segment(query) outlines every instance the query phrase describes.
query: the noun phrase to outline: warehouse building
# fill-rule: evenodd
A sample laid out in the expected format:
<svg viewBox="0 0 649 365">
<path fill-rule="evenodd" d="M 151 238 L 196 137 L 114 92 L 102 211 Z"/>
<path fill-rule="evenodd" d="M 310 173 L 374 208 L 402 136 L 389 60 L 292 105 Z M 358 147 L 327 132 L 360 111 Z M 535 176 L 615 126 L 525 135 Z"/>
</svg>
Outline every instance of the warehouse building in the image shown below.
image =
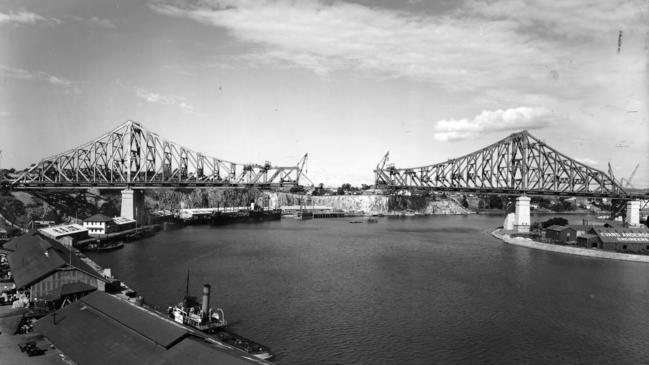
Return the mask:
<svg viewBox="0 0 649 365">
<path fill-rule="evenodd" d="M 546 239 L 554 243 L 560 243 L 564 244 L 570 242 L 574 242 L 576 239 L 576 230 L 569 226 L 565 226 L 553 225 L 546 228 L 545 235 Z"/>
<path fill-rule="evenodd" d="M 628 252 L 649 254 L 649 229 L 643 228 L 621 228 L 593 227 L 587 234 L 582 236 L 577 243 L 581 246 L 591 248 L 600 248 L 604 250 L 620 252 Z"/>
<path fill-rule="evenodd" d="M 254 364 L 261 365 L 270 363 L 253 357 L 242 351 L 207 337 L 202 332 L 188 328 L 160 315 L 122 299 L 100 292 L 94 292 L 67 306 L 44 317 L 35 323 L 35 330 L 43 334 L 62 352 L 77 364 L 111 364 L 226 364 L 239 365 Z"/>
<path fill-rule="evenodd" d="M 93 290 L 104 290 L 107 279 L 59 242 L 43 235 L 35 229 L 10 241 L 5 245 L 6 249 L 11 251 L 7 257 L 14 280 L 17 289 L 29 289 L 32 300 L 41 300 L 56 301 L 75 298 Z"/>
</svg>

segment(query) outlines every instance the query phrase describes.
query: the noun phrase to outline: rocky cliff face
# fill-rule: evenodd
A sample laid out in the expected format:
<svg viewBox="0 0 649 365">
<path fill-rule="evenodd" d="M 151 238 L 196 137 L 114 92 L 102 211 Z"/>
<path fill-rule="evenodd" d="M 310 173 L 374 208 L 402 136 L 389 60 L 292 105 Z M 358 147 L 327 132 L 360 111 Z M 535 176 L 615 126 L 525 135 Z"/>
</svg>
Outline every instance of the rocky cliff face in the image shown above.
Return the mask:
<svg viewBox="0 0 649 365">
<path fill-rule="evenodd" d="M 145 208 L 150 210 L 211 207 L 224 206 L 247 206 L 253 201 L 258 205 L 275 209 L 286 205 L 327 206 L 337 210 L 349 212 L 362 212 L 366 214 L 390 214 L 410 211 L 425 214 L 465 214 L 469 212 L 455 201 L 447 199 L 439 199 L 435 197 L 404 196 L 359 195 L 321 196 L 308 196 L 279 192 L 263 192 L 256 189 L 238 190 L 187 189 L 179 189 L 175 190 L 147 190 L 145 194 Z"/>
<path fill-rule="evenodd" d="M 407 196 L 358 195 L 324 196 L 305 196 L 283 193 L 266 193 L 269 198 L 270 208 L 278 208 L 283 205 L 297 205 L 301 204 L 308 205 L 327 206 L 337 210 L 352 212 L 362 212 L 368 214 L 391 214 L 410 211 L 425 214 L 465 214 L 470 212 L 453 200 L 447 199 L 440 199 L 433 197 Z"/>
</svg>

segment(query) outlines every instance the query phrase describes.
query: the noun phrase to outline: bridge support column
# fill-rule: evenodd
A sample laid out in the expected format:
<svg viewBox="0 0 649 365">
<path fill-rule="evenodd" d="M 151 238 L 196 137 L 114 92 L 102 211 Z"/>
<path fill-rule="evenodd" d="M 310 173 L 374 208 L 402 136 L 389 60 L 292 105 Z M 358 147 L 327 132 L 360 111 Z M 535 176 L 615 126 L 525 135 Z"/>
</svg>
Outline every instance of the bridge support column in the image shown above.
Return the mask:
<svg viewBox="0 0 649 365">
<path fill-rule="evenodd" d="M 144 219 L 144 193 L 140 190 L 125 189 L 121 191 L 122 196 L 121 205 L 121 216 L 127 218 L 136 220 L 138 224 L 145 224 Z"/>
<path fill-rule="evenodd" d="M 530 230 L 530 198 L 526 196 L 521 196 L 516 199 L 515 211 L 514 230 L 519 233 L 528 233 Z"/>
<path fill-rule="evenodd" d="M 626 206 L 626 214 L 625 223 L 630 227 L 640 227 L 640 201 L 636 200 L 631 201 L 627 201 Z"/>
</svg>

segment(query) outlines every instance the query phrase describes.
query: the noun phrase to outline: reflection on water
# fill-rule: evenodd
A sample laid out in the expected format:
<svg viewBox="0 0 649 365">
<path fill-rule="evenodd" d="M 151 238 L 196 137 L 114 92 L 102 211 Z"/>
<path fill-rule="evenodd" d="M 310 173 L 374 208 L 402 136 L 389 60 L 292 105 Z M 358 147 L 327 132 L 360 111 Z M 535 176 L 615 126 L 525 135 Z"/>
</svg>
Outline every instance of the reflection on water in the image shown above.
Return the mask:
<svg viewBox="0 0 649 365">
<path fill-rule="evenodd" d="M 197 296 L 203 283 L 213 284 L 213 302 L 223 308 L 235 331 L 270 346 L 280 364 L 515 363 L 644 363 L 649 356 L 649 265 L 570 256 L 507 245 L 491 237 L 488 232 L 502 223 L 502 217 L 474 216 L 442 216 L 410 219 L 380 219 L 378 224 L 350 224 L 344 219 L 300 221 L 294 220 L 214 227 L 192 226 L 128 244 L 123 250 L 91 256 L 103 266 L 111 267 L 114 273 L 143 295 L 148 303 L 164 309 L 184 296 L 186 270 L 191 270 L 191 290 Z"/>
</svg>

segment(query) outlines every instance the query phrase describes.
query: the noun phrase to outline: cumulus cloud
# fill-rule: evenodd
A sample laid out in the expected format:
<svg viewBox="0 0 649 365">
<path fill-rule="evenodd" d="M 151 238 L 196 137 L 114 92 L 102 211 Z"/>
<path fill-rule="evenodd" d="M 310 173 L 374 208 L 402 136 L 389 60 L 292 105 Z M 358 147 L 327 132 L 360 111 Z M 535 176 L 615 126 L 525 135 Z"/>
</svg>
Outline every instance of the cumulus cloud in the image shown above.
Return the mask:
<svg viewBox="0 0 649 365">
<path fill-rule="evenodd" d="M 598 161 L 588 158 L 575 158 L 575 160 L 584 164 L 589 165 L 594 165 L 598 164 Z"/>
<path fill-rule="evenodd" d="M 90 17 L 89 22 L 99 27 L 113 29 L 111 28 L 116 28 L 116 26 L 113 22 L 108 19 L 101 18 L 97 17 Z"/>
<path fill-rule="evenodd" d="M 64 78 L 52 75 L 42 71 L 31 71 L 20 68 L 14 68 L 1 64 L 0 65 L 0 73 L 3 77 L 27 80 L 34 80 L 48 83 L 57 86 L 63 87 L 68 92 L 78 93 L 79 89 L 74 82 Z"/>
<path fill-rule="evenodd" d="M 483 133 L 502 131 L 515 131 L 525 129 L 539 129 L 548 125 L 549 121 L 547 117 L 550 112 L 544 108 L 534 108 L 526 106 L 504 110 L 483 111 L 471 119 L 457 119 L 442 120 L 437 122 L 434 127 L 435 131 L 434 138 L 440 141 L 454 141 L 477 137 L 479 135 Z"/>
<path fill-rule="evenodd" d="M 23 10 L 20 10 L 16 12 L 11 11 L 7 13 L 0 12 L 0 24 L 34 24 L 37 22 L 46 22 L 52 24 L 61 24 L 61 20 L 54 18 L 46 18 L 42 16 L 35 13 Z"/>
<path fill-rule="evenodd" d="M 250 64 L 272 64 L 277 67 L 300 67 L 309 69 L 322 76 L 340 70 L 380 73 L 390 77 L 403 77 L 437 83 L 451 91 L 459 91 L 492 88 L 495 83 L 503 88 L 512 85 L 532 89 L 540 84 L 539 80 L 557 83 L 556 79 L 548 79 L 547 64 L 564 78 L 563 63 L 570 58 L 576 71 L 568 70 L 565 81 L 575 83 L 570 74 L 584 68 L 575 50 L 584 36 L 597 43 L 607 38 L 604 33 L 622 25 L 644 26 L 627 0 L 612 0 L 583 6 L 583 1 L 569 0 L 553 3 L 510 0 L 500 2 L 469 0 L 459 4 L 459 8 L 446 13 L 425 15 L 338 1 L 322 2 L 314 0 L 292 1 L 264 1 L 206 0 L 198 2 L 181 0 L 163 0 L 150 3 L 152 10 L 165 15 L 186 18 L 227 30 L 231 36 L 247 43 L 250 47 L 242 58 Z M 589 55 L 584 57 L 588 63 L 595 58 Z"/>
<path fill-rule="evenodd" d="M 189 103 L 186 98 L 178 96 L 168 95 L 159 94 L 143 88 L 136 88 L 136 96 L 148 102 L 152 103 L 156 103 L 164 105 L 170 105 L 178 107 L 185 112 L 190 113 L 194 113 L 194 108 Z"/>
<path fill-rule="evenodd" d="M 522 69 L 548 59 L 547 52 L 529 45 L 527 36 L 514 32 L 517 23 L 507 20 L 490 20 L 489 32 L 480 32 L 483 26 L 466 17 L 425 16 L 342 2 L 321 3 L 316 1 L 227 1 L 213 0 L 197 3 L 172 3 L 156 2 L 149 6 L 157 12 L 170 16 L 183 17 L 228 30 L 231 35 L 250 44 L 252 48 L 244 57 L 252 63 L 270 63 L 310 69 L 321 75 L 340 70 L 355 70 L 365 72 L 379 72 L 391 77 L 403 77 L 436 82 L 453 89 L 465 89 L 480 85 L 486 85 L 501 77 L 494 69 L 509 73 L 528 74 Z"/>
</svg>

